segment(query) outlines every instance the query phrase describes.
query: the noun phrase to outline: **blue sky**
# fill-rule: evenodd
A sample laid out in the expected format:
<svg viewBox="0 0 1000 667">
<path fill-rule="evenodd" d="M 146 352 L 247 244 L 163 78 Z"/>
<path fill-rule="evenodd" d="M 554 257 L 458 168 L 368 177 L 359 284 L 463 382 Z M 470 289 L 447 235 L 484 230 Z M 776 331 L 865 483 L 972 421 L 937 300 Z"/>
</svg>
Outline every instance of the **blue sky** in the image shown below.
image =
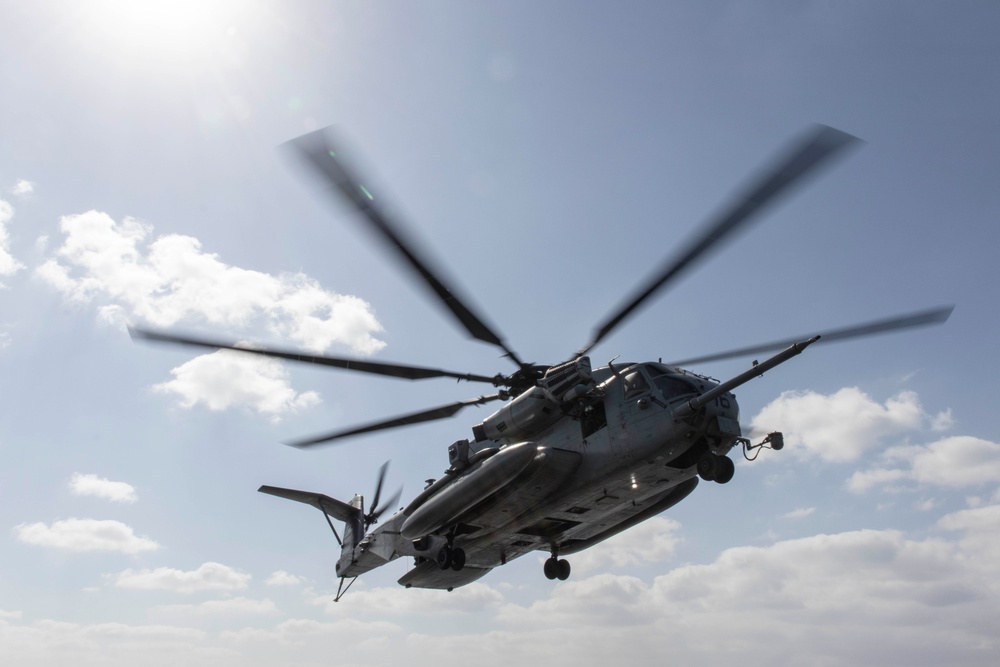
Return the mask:
<svg viewBox="0 0 1000 667">
<path fill-rule="evenodd" d="M 709 662 L 739 657 L 742 664 L 996 664 L 1000 549 L 1000 448 L 993 385 L 1000 368 L 995 349 L 1000 152 L 1000 10 L 991 2 L 568 3 L 214 2 L 105 2 L 0 3 L 0 402 L 0 658 L 6 664 L 435 664 L 473 654 L 483 663 L 591 664 L 607 658 Z M 551 583 L 540 572 L 545 554 L 524 557 L 453 593 L 401 590 L 402 559 L 360 580 L 342 602 L 333 604 L 335 544 L 318 512 L 255 492 L 260 483 L 308 489 L 343 498 L 372 491 L 378 465 L 392 459 L 388 482 L 410 497 L 447 466 L 447 446 L 488 413 L 472 407 L 454 419 L 365 437 L 341 446 L 298 452 L 280 441 L 473 396 L 479 389 L 442 380 L 415 384 L 133 344 L 125 321 L 486 374 L 511 370 L 493 348 L 467 339 L 362 229 L 349 208 L 331 204 L 279 146 L 304 132 L 335 124 L 350 141 L 380 201 L 414 228 L 415 235 L 524 359 L 555 364 L 585 343 L 594 325 L 784 146 L 817 121 L 857 135 L 866 143 L 794 193 L 590 352 L 595 363 L 690 356 L 946 304 L 957 304 L 946 326 L 813 349 L 737 391 L 745 422 L 786 433 L 786 450 L 738 464 L 731 484 L 705 486 L 669 512 L 573 559 L 573 578 Z M 744 370 L 750 358 L 694 368 L 723 379 Z"/>
</svg>

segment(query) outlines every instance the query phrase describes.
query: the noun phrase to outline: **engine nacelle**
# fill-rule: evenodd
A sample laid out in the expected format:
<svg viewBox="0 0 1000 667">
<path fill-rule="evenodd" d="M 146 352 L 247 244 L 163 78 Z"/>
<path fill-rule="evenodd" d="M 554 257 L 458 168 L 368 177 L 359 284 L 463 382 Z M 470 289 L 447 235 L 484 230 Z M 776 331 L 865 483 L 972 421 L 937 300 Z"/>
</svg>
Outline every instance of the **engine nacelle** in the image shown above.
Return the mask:
<svg viewBox="0 0 1000 667">
<path fill-rule="evenodd" d="M 563 414 L 562 407 L 584 396 L 595 387 L 589 357 L 584 356 L 577 359 L 548 369 L 535 387 L 525 392 L 473 428 L 476 441 L 526 438 L 541 431 L 555 423 Z"/>
</svg>

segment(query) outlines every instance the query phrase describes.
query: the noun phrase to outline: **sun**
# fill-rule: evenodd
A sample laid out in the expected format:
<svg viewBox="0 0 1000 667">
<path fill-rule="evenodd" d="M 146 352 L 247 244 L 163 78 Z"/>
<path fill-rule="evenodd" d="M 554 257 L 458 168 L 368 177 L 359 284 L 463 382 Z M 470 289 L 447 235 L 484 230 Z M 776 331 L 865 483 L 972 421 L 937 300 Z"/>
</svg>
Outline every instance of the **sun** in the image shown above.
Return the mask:
<svg viewBox="0 0 1000 667">
<path fill-rule="evenodd" d="M 87 32 L 106 49 L 131 64 L 191 65 L 211 57 L 224 49 L 236 30 L 234 21 L 251 5 L 232 0 L 92 0 L 82 5 L 86 14 L 82 18 Z"/>
</svg>

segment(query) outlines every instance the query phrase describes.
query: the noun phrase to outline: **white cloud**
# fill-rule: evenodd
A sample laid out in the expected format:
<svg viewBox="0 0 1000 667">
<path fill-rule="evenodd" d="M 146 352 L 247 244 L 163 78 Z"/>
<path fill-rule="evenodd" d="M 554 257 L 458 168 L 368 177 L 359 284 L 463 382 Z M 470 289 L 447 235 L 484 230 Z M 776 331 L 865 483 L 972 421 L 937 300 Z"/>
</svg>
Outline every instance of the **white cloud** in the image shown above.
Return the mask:
<svg viewBox="0 0 1000 667">
<path fill-rule="evenodd" d="M 940 415 L 933 417 L 924 411 L 916 394 L 912 392 L 903 392 L 881 404 L 856 387 L 842 389 L 829 396 L 810 391 L 784 392 L 752 419 L 752 430 L 764 432 L 778 428 L 784 433 L 786 448 L 794 454 L 816 456 L 831 462 L 847 462 L 856 460 L 884 439 L 922 428 L 929 423 L 943 423 L 945 418 Z"/>
<path fill-rule="evenodd" d="M 11 276 L 23 267 L 9 252 L 9 240 L 7 228 L 7 223 L 13 218 L 14 210 L 12 206 L 7 202 L 0 198 L 0 276 Z"/>
<path fill-rule="evenodd" d="M 161 625 L 131 625 L 124 623 L 105 623 L 83 624 L 44 619 L 34 622 L 0 627 L 3 639 L 0 643 L 0 657 L 4 664 L 28 667 L 68 664 L 79 665 L 85 664 L 122 666 L 139 664 L 156 667 L 180 664 L 204 666 L 218 664 L 218 651 L 214 661 L 203 652 L 208 634 L 200 629 Z"/>
<path fill-rule="evenodd" d="M 12 194 L 20 196 L 28 195 L 34 193 L 34 183 L 24 179 L 19 179 L 11 189 Z"/>
<path fill-rule="evenodd" d="M 297 617 L 270 625 L 260 624 L 273 613 L 268 601 L 240 597 L 201 604 L 154 606 L 152 613 L 185 615 L 184 625 L 216 626 L 230 617 L 240 625 L 210 633 L 188 627 L 111 624 L 83 625 L 53 621 L 24 623 L 16 616 L 0 617 L 0 657 L 38 656 L 38 646 L 84 662 L 123 664 L 206 664 L 320 664 L 334 649 L 341 664 L 399 661 L 401 655 L 415 667 L 431 667 L 460 655 L 473 656 L 481 667 L 502 667 L 512 662 L 564 664 L 629 663 L 723 664 L 737 660 L 745 667 L 804 664 L 831 667 L 877 663 L 930 667 L 943 664 L 992 666 L 1000 649 L 994 622 L 1000 587 L 1000 504 L 951 513 L 939 521 L 932 537 L 914 539 L 897 530 L 862 530 L 783 541 L 768 546 L 728 548 L 710 563 L 679 566 L 652 580 L 606 573 L 512 591 L 509 598 L 479 582 L 450 593 L 401 588 L 353 589 L 345 602 L 315 601 L 337 616 L 327 621 Z M 20 658 L 11 664 L 48 664 Z M 386 622 L 386 618 L 406 618 L 406 624 Z"/>
<path fill-rule="evenodd" d="M 274 572 L 265 582 L 266 585 L 271 586 L 294 586 L 301 585 L 304 581 L 302 577 L 290 574 L 282 570 Z"/>
<path fill-rule="evenodd" d="M 85 495 L 94 496 L 121 503 L 134 503 L 137 499 L 134 487 L 124 482 L 116 482 L 90 474 L 74 473 L 70 481 L 70 489 L 76 495 Z"/>
<path fill-rule="evenodd" d="M 77 519 L 58 520 L 50 526 L 43 523 L 21 524 L 14 529 L 15 534 L 20 541 L 30 544 L 79 552 L 98 551 L 109 551 L 133 554 L 145 551 L 156 551 L 160 545 L 148 538 L 136 536 L 130 527 L 118 521 L 111 520 Z"/>
<path fill-rule="evenodd" d="M 214 353 L 199 356 L 171 371 L 173 379 L 153 386 L 155 391 L 175 395 L 183 407 L 189 408 L 202 403 L 211 410 L 219 411 L 238 406 L 246 406 L 260 413 L 268 415 L 277 421 L 282 415 L 320 404 L 319 394 L 312 391 L 298 393 L 290 386 L 288 370 L 277 360 L 243 354 L 233 351 L 221 350 Z"/>
<path fill-rule="evenodd" d="M 93 211 L 63 217 L 59 223 L 66 238 L 54 257 L 37 269 L 37 275 L 70 298 L 82 302 L 99 301 L 102 317 L 137 319 L 162 328 L 183 321 L 202 321 L 226 329 L 243 328 L 262 323 L 274 334 L 294 341 L 310 350 L 322 351 L 334 344 L 346 345 L 359 354 L 371 354 L 385 346 L 372 335 L 382 330 L 369 305 L 359 298 L 337 294 L 323 289 L 316 281 L 301 273 L 276 276 L 224 264 L 217 255 L 204 252 L 197 238 L 173 234 L 161 236 L 150 242 L 152 227 L 129 217 L 118 224 L 105 213 Z"/>
<path fill-rule="evenodd" d="M 848 489 L 856 493 L 864 492 L 875 486 L 905 481 L 944 487 L 959 488 L 1000 482 L 1000 444 L 970 436 L 953 436 L 922 446 L 907 446 L 891 448 L 882 454 L 882 466 L 854 473 L 847 483 Z"/>
<path fill-rule="evenodd" d="M 310 600 L 312 604 L 324 608 L 327 613 L 350 616 L 367 613 L 379 617 L 413 614 L 455 615 L 468 614 L 488 609 L 496 609 L 503 601 L 503 595 L 489 586 L 478 581 L 453 590 L 447 594 L 447 604 L 441 604 L 443 591 L 417 588 L 407 589 L 399 586 L 369 589 L 354 587 L 349 594 L 350 605 L 333 602 L 333 595 L 326 593 L 314 594 Z"/>
<path fill-rule="evenodd" d="M 191 593 L 203 591 L 232 591 L 246 589 L 251 576 L 235 569 L 215 562 L 208 562 L 201 565 L 197 570 L 185 571 L 163 567 L 150 570 L 136 570 L 128 569 L 115 576 L 115 586 L 122 588 L 145 590 L 168 590 L 180 593 Z"/>
<path fill-rule="evenodd" d="M 247 628 L 219 633 L 223 641 L 236 646 L 252 647 L 252 654 L 247 654 L 246 658 L 257 658 L 253 663 L 262 665 L 283 664 L 325 664 L 329 662 L 331 647 L 335 647 L 339 664 L 372 664 L 372 656 L 366 648 L 380 645 L 386 637 L 399 634 L 402 630 L 398 625 L 384 621 L 364 622 L 347 617 L 331 622 L 324 622 L 311 619 L 291 619 L 281 622 L 273 628 Z M 277 649 L 277 655 L 264 657 L 258 652 L 262 649 Z M 410 655 L 410 662 L 415 665 L 420 663 Z M 373 637 L 378 639 L 377 643 L 371 642 Z M 297 651 L 294 658 L 291 651 Z"/>
<path fill-rule="evenodd" d="M 952 410 L 949 408 L 932 418 L 931 427 L 933 431 L 940 432 L 948 430 L 954 426 L 954 419 L 952 414 Z"/>
<path fill-rule="evenodd" d="M 206 601 L 199 604 L 187 605 L 162 605 L 151 608 L 152 612 L 186 617 L 191 615 L 229 617 L 234 616 L 257 615 L 271 615 L 279 612 L 277 606 L 270 599 L 257 600 L 241 597 L 227 599 Z"/>
<path fill-rule="evenodd" d="M 898 531 L 863 530 L 780 542 L 767 547 L 743 547 L 726 550 L 711 564 L 681 566 L 649 583 L 635 577 L 602 574 L 556 586 L 550 596 L 521 604 L 504 604 L 489 631 L 448 636 L 411 635 L 409 647 L 428 666 L 451 655 L 474 652 L 486 667 L 515 663 L 592 664 L 608 660 L 620 663 L 724 664 L 736 660 L 748 667 L 779 665 L 848 665 L 874 662 L 928 666 L 942 664 L 992 665 L 1000 648 L 991 619 L 1000 595 L 993 574 L 996 553 L 968 539 L 987 534 L 996 546 L 1000 515 L 995 516 L 958 515 L 944 527 L 965 532 L 965 539 L 956 544 L 937 539 L 911 540 Z"/>
<path fill-rule="evenodd" d="M 783 515 L 783 518 L 792 520 L 806 518 L 812 515 L 816 509 L 815 507 L 809 507 L 807 508 L 798 508 Z"/>
<path fill-rule="evenodd" d="M 575 554 L 570 558 L 572 567 L 574 573 L 588 572 L 602 567 L 609 566 L 615 569 L 621 569 L 636 565 L 662 562 L 672 557 L 680 540 L 677 535 L 681 525 L 676 521 L 663 517 L 654 517 L 582 552 Z"/>
</svg>

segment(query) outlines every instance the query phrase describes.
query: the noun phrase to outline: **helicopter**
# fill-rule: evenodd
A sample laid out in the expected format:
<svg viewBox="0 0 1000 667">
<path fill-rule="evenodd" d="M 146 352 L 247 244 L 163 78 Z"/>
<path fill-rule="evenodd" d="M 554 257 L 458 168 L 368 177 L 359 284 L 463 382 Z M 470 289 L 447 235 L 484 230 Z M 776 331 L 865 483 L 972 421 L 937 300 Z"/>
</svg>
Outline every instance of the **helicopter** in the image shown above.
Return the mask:
<svg viewBox="0 0 1000 667">
<path fill-rule="evenodd" d="M 542 568 L 545 578 L 567 580 L 572 570 L 565 556 L 578 553 L 671 508 L 689 496 L 701 482 L 727 484 L 735 475 L 734 448 L 751 461 L 764 449 L 781 450 L 785 439 L 776 430 L 754 445 L 743 433 L 735 389 L 788 361 L 815 343 L 855 338 L 946 322 L 954 306 L 939 307 L 822 332 L 682 360 L 630 363 L 615 361 L 593 368 L 588 353 L 651 298 L 758 218 L 762 210 L 860 141 L 848 133 L 821 124 L 806 131 L 720 213 L 708 221 L 594 330 L 587 344 L 553 365 L 526 363 L 419 250 L 402 224 L 387 215 L 341 152 L 328 127 L 287 142 L 334 198 L 351 205 L 362 223 L 472 338 L 499 348 L 516 370 L 491 376 L 419 366 L 271 348 L 129 326 L 133 340 L 236 351 L 356 372 L 409 380 L 441 378 L 492 385 L 497 392 L 388 419 L 288 442 L 292 447 L 307 448 L 368 433 L 452 417 L 465 408 L 502 400 L 503 405 L 448 447 L 448 468 L 407 504 L 384 519 L 386 511 L 397 504 L 400 493 L 380 503 L 388 464 L 381 466 L 368 510 L 361 494 L 345 502 L 320 493 L 265 485 L 258 491 L 309 505 L 321 511 L 341 550 L 335 568 L 339 583 L 336 600 L 340 600 L 358 576 L 401 557 L 414 557 L 414 565 L 398 581 L 402 586 L 451 590 L 477 580 L 495 568 L 535 550 L 550 553 Z M 773 352 L 777 353 L 723 382 L 687 369 L 690 365 Z M 341 536 L 333 521 L 343 524 Z"/>
</svg>

